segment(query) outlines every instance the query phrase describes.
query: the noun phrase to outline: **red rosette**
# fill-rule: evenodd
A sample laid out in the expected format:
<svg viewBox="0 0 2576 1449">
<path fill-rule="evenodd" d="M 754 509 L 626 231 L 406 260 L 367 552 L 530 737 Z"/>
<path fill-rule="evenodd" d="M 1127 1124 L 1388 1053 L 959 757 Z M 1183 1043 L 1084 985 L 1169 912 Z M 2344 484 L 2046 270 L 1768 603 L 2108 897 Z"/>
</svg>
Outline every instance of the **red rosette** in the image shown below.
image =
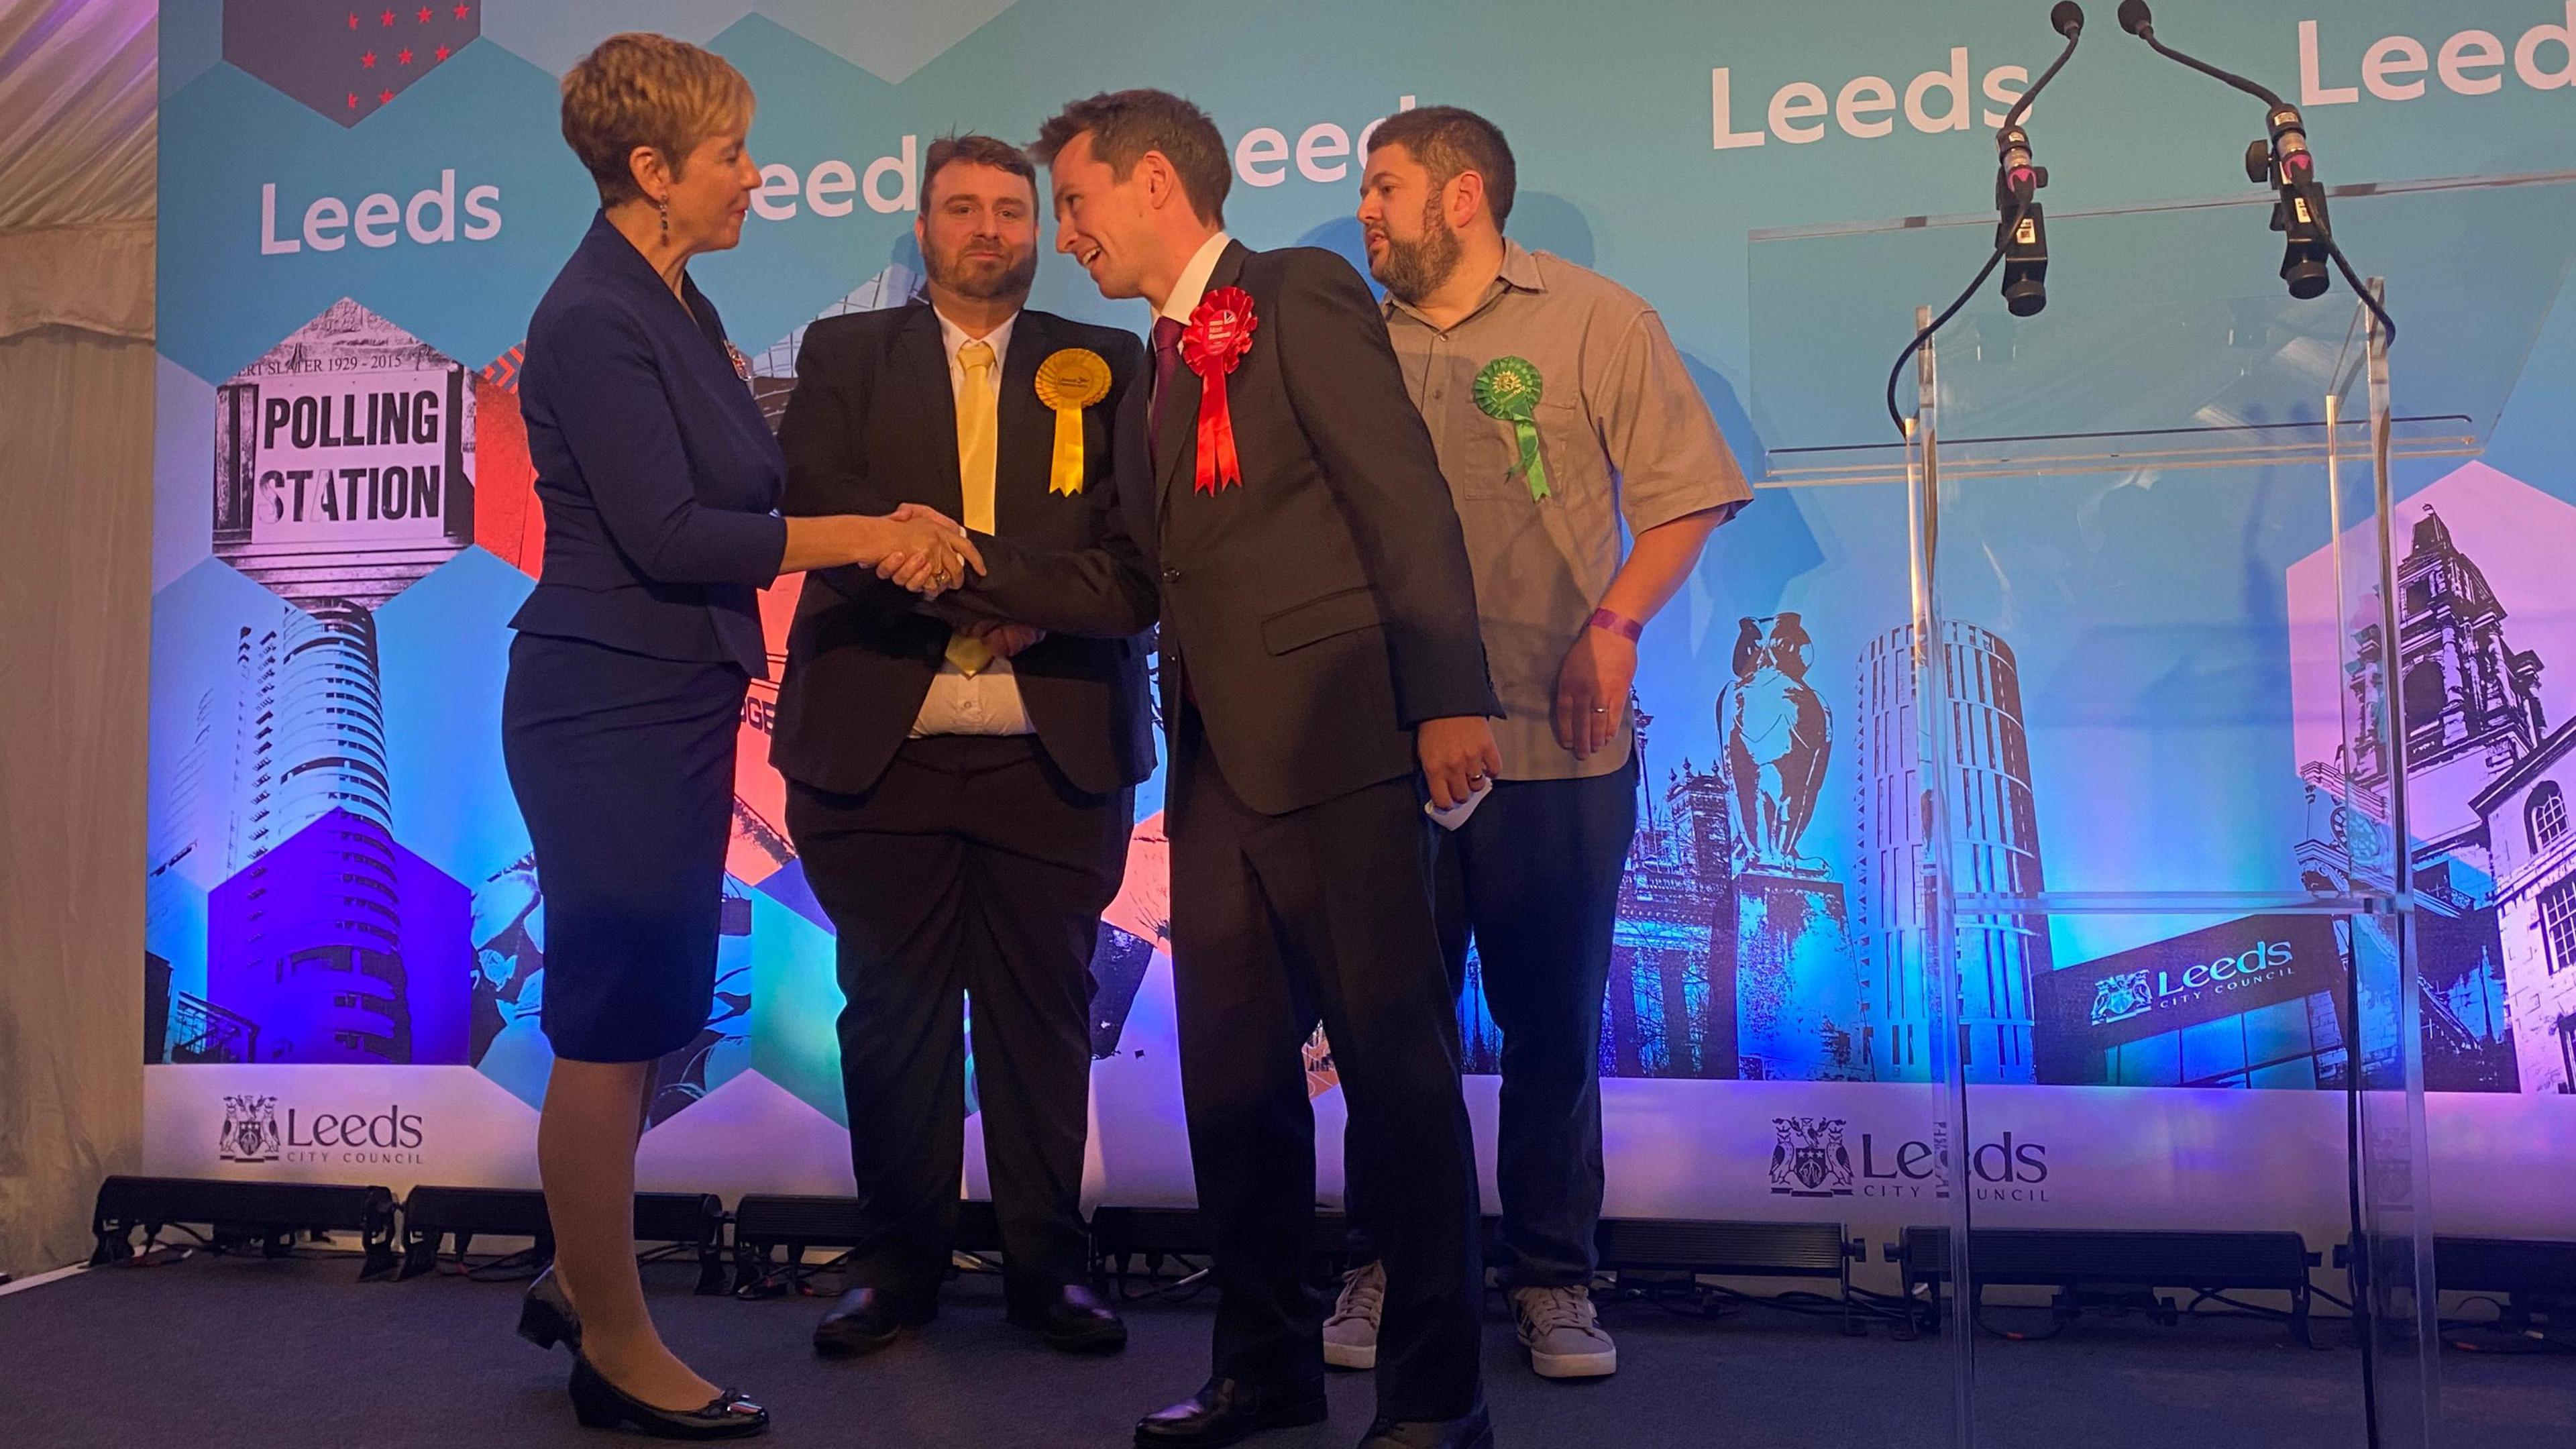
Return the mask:
<svg viewBox="0 0 2576 1449">
<path fill-rule="evenodd" d="M 1242 288 L 1229 286 L 1208 293 L 1194 310 L 1181 340 L 1181 359 L 1202 382 L 1202 394 L 1198 414 L 1195 489 L 1212 495 L 1225 486 L 1240 485 L 1242 479 L 1229 409 L 1226 379 L 1250 348 L 1257 323 L 1252 296 Z"/>
</svg>

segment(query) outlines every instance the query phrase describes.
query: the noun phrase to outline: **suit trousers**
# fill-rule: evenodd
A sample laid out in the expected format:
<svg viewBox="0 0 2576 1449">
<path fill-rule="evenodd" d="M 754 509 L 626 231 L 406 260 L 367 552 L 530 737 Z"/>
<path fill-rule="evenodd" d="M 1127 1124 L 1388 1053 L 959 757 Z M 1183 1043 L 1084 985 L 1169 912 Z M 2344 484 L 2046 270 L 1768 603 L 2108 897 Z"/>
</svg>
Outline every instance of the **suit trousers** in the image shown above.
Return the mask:
<svg viewBox="0 0 2576 1449">
<path fill-rule="evenodd" d="M 838 1024 L 854 1174 L 867 1240 L 852 1253 L 845 1279 L 912 1307 L 929 1308 L 948 1267 L 960 1199 L 967 1058 L 961 996 L 970 999 L 974 1081 L 1005 1264 L 1006 1291 L 1016 1302 L 1086 1277 L 1087 1239 L 1079 1203 L 1088 1115 L 1090 964 L 1102 913 L 1120 886 L 1133 814 L 1132 789 L 1100 797 L 1077 791 L 1054 769 L 1035 737 L 933 737 L 906 741 L 877 785 L 863 795 L 840 795 L 790 783 L 787 821 L 813 891 L 837 930 L 838 976 L 846 1003 Z"/>
<path fill-rule="evenodd" d="M 1410 779 L 1384 781 L 1281 816 L 1263 815 L 1244 804 L 1218 768 L 1194 706 L 1183 706 L 1174 733 L 1168 814 L 1175 983 L 1182 1074 L 1198 1202 L 1214 1228 L 1214 1275 L 1221 1291 L 1212 1355 L 1216 1375 L 1273 1386 L 1321 1380 L 1323 1303 L 1306 1273 L 1313 1239 L 1315 1176 L 1313 1125 L 1303 1048 L 1320 1020 L 1348 1110 L 1347 1161 L 1368 1178 L 1389 1279 L 1376 1376 L 1379 1414 L 1401 1420 L 1452 1420 L 1478 1406 L 1482 1272 L 1471 1134 L 1460 1091 L 1458 1032 L 1432 912 L 1429 827 Z"/>
</svg>

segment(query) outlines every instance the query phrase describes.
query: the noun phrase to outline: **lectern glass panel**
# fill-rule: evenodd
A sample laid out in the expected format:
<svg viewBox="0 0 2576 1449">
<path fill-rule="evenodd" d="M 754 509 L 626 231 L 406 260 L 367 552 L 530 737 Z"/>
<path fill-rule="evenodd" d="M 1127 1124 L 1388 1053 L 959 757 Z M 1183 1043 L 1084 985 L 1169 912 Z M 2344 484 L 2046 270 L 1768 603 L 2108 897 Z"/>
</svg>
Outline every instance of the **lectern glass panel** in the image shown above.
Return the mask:
<svg viewBox="0 0 2576 1449">
<path fill-rule="evenodd" d="M 1818 537 L 1889 560 L 1877 597 L 1819 601 L 1801 632 L 1856 643 L 1851 834 L 1853 1080 L 1926 1095 L 1938 1137 L 1911 1182 L 1875 1149 L 1857 1164 L 1854 1188 L 1886 1218 L 1906 1292 L 1941 1296 L 1969 1443 L 2074 1443 L 2114 1411 L 2141 1442 L 2222 1432 L 2305 1443 L 2433 1444 L 2444 1428 L 2435 1242 L 2447 1223 L 2548 1225 L 2543 1191 L 2500 1213 L 2462 1188 L 2517 1127 L 2564 1181 L 2572 1147 L 2514 1105 L 2555 1081 L 2521 1061 L 2549 1028 L 2547 909 L 2559 857 L 2551 761 L 2563 749 L 2534 647 L 2567 583 L 2533 541 L 2576 511 L 2473 461 L 2494 429 L 2576 253 L 2576 188 L 2565 176 L 2430 181 L 2336 196 L 2337 234 L 2401 324 L 2396 347 L 2344 286 L 2307 302 L 2287 297 L 2260 197 L 2052 216 L 2049 310 L 2016 320 L 1989 290 L 1897 377 L 1901 438 L 1880 387 L 1904 339 L 1976 269 L 1992 220 L 1932 219 L 1758 237 L 1753 251 L 1754 415 L 1769 448 L 1767 481 Z M 2515 996 L 2516 928 L 2531 935 L 2528 1003 Z M 2249 1376 L 2249 1352 L 2292 1367 Z"/>
</svg>

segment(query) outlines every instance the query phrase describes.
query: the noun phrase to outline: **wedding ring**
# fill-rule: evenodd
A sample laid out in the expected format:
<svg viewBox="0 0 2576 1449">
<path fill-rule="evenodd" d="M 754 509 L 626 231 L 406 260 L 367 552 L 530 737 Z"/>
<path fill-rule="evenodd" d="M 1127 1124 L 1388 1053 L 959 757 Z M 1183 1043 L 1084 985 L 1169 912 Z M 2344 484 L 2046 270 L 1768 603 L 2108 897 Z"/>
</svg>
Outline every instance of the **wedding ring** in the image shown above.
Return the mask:
<svg viewBox="0 0 2576 1449">
<path fill-rule="evenodd" d="M 1593 706 L 1591 712 L 1595 714 L 1603 714 L 1607 712 L 1606 707 L 1598 706 Z"/>
</svg>

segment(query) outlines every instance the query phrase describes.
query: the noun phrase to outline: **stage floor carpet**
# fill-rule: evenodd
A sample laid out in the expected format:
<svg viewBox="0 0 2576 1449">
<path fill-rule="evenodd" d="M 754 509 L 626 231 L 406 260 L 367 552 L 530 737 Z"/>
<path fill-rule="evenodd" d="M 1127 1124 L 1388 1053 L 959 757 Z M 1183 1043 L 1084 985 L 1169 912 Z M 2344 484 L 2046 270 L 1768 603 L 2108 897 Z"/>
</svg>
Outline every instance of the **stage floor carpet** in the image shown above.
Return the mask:
<svg viewBox="0 0 2576 1449">
<path fill-rule="evenodd" d="M 302 1446 L 594 1446 L 616 1440 L 575 1427 L 563 1395 L 566 1355 L 541 1353 L 512 1335 L 518 1286 L 446 1276 L 360 1284 L 354 1258 L 327 1254 L 277 1262 L 201 1256 L 163 1267 L 89 1272 L 0 1297 L 0 1357 L 11 1392 L 0 1441 L 12 1449 L 298 1449 Z M 952 1282 L 939 1322 L 893 1349 L 861 1362 L 820 1362 L 805 1345 L 823 1299 L 748 1301 L 690 1296 L 688 1270 L 660 1265 L 647 1275 L 664 1335 L 706 1375 L 748 1389 L 776 1415 L 767 1444 L 845 1449 L 1066 1449 L 1127 1444 L 1137 1415 L 1189 1393 L 1205 1375 L 1209 1301 L 1133 1303 L 1129 1351 L 1106 1361 L 1059 1356 L 1001 1322 L 997 1281 L 979 1276 Z M 1834 1325 L 1759 1308 L 1704 1322 L 1632 1302 L 1605 1311 L 1623 1360 L 1615 1379 L 1573 1385 L 1531 1375 L 1497 1296 L 1486 1325 L 1488 1392 L 1501 1446 L 1726 1446 L 1730 1449 L 1931 1449 L 1949 1444 L 1954 1346 L 1946 1337 L 1894 1342 L 1883 1324 L 1846 1339 Z M 2169 1327 L 2088 1318 L 2049 1343 L 1979 1343 L 1980 1449 L 2176 1449 L 2177 1445 L 2257 1444 L 2276 1449 L 2361 1445 L 2358 1354 L 2353 1348 L 2303 1349 L 2275 1324 L 2220 1320 Z M 2479 1449 L 2568 1449 L 2576 1444 L 2576 1357 L 2452 1353 L 2442 1363 L 2451 1443 Z M 1257 1437 L 1261 1449 L 1348 1449 L 1366 1428 L 1373 1400 L 1368 1375 L 1334 1375 L 1331 1424 Z M 2323 1322 L 2320 1340 L 2342 1345 L 2342 1324 Z"/>
</svg>

